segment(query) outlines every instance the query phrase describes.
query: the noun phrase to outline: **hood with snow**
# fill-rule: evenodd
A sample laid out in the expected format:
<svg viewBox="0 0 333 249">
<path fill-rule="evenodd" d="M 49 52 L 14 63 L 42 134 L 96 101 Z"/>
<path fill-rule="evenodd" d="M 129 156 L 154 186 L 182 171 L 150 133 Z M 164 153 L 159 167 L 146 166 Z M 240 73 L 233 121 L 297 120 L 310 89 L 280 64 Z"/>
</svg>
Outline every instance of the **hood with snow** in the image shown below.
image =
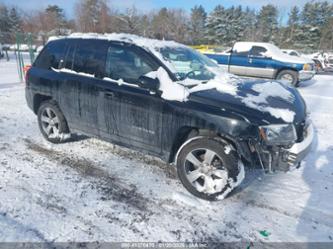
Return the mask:
<svg viewBox="0 0 333 249">
<path fill-rule="evenodd" d="M 240 114 L 250 121 L 251 123 L 259 125 L 291 123 L 297 123 L 302 122 L 306 112 L 306 107 L 304 101 L 296 89 L 291 87 L 286 86 L 278 82 L 250 81 L 235 85 L 235 90 L 236 94 L 233 94 L 229 91 L 222 91 L 215 88 L 194 92 L 189 95 L 188 101 L 198 102 L 203 104 L 212 106 Z"/>
<path fill-rule="evenodd" d="M 192 86 L 186 86 L 186 81 L 176 83 L 170 80 L 167 73 L 163 68 L 159 68 L 156 72 L 152 72 L 148 76 L 159 79 L 160 83 L 160 90 L 162 93 L 161 97 L 170 101 L 195 102 L 216 107 L 238 113 L 247 118 L 252 123 L 260 125 L 269 124 L 277 124 L 298 122 L 302 122 L 306 112 L 306 106 L 298 91 L 294 88 L 277 81 L 251 80 L 245 81 L 233 75 L 226 73 L 220 74 L 213 79 L 206 82 L 201 82 L 193 86 L 193 80 L 189 80 Z"/>
</svg>

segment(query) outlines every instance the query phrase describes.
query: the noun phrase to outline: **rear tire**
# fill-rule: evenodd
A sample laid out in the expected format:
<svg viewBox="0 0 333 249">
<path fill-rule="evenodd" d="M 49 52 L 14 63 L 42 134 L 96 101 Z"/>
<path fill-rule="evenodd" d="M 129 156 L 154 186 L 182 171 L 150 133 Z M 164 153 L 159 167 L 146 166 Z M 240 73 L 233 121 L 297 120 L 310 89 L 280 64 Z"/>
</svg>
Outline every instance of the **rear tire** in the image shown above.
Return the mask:
<svg viewBox="0 0 333 249">
<path fill-rule="evenodd" d="M 285 81 L 290 84 L 296 87 L 297 87 L 299 83 L 298 74 L 297 72 L 290 70 L 283 70 L 278 74 L 276 78 L 277 80 L 281 80 Z"/>
<path fill-rule="evenodd" d="M 70 132 L 68 127 L 67 122 L 63 114 L 60 109 L 54 101 L 50 100 L 42 103 L 39 108 L 37 114 L 39 128 L 42 134 L 45 139 L 52 143 L 60 143 L 64 142 L 70 138 Z"/>
<path fill-rule="evenodd" d="M 213 138 L 205 137 L 197 137 L 191 139 L 182 146 L 178 154 L 176 163 L 177 165 L 177 172 L 180 179 L 185 188 L 191 193 L 199 198 L 212 201 L 213 200 L 222 199 L 228 195 L 232 190 L 240 184 L 244 177 L 244 169 L 242 164 L 240 163 L 238 155 L 231 144 Z"/>
</svg>

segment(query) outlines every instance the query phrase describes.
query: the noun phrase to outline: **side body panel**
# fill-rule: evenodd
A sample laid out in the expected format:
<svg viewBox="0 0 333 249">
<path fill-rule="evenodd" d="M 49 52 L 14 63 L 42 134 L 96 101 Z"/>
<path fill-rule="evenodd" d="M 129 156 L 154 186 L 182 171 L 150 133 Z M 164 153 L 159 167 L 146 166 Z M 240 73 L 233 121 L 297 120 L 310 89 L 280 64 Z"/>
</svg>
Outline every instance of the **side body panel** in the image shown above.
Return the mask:
<svg viewBox="0 0 333 249">
<path fill-rule="evenodd" d="M 226 66 L 228 67 L 229 72 L 237 75 L 244 76 L 259 77 L 266 78 L 270 78 L 274 79 L 281 70 L 288 70 L 301 71 L 303 68 L 303 64 L 292 63 L 280 61 L 272 59 L 266 58 L 245 57 L 233 55 L 230 58 L 229 63 L 227 59 L 228 55 L 210 54 L 205 54 L 209 57 L 217 61 L 219 65 Z"/>
</svg>

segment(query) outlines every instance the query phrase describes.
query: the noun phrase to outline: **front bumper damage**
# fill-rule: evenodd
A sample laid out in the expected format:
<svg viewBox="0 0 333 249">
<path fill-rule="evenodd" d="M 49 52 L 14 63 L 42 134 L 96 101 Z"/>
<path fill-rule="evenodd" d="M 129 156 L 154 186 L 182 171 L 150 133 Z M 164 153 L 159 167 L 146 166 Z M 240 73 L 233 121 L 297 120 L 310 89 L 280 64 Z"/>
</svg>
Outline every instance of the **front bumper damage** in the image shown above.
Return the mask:
<svg viewBox="0 0 333 249">
<path fill-rule="evenodd" d="M 275 147 L 271 148 L 264 148 L 257 146 L 257 150 L 260 164 L 264 170 L 268 172 L 279 171 L 288 171 L 299 166 L 301 162 L 307 155 L 310 152 L 312 143 L 314 138 L 314 131 L 313 124 L 309 123 L 307 127 L 304 128 L 303 136 L 303 140 L 301 142 L 295 143 L 292 147 L 288 148 Z"/>
<path fill-rule="evenodd" d="M 308 71 L 302 70 L 300 71 L 299 72 L 299 79 L 300 81 L 304 81 L 312 79 L 316 73 L 315 71 Z"/>
</svg>

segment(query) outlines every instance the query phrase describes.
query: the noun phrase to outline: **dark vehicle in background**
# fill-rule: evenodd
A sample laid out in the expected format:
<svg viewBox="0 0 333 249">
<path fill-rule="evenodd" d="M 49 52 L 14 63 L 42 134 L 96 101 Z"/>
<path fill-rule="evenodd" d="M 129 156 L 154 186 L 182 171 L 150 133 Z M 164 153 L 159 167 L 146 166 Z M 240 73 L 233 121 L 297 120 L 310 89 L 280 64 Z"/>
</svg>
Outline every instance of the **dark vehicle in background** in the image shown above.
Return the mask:
<svg viewBox="0 0 333 249">
<path fill-rule="evenodd" d="M 283 80 L 295 86 L 299 85 L 299 82 L 311 79 L 315 74 L 315 66 L 313 61 L 309 59 L 290 55 L 285 53 L 273 44 L 258 42 L 236 42 L 231 50 L 221 53 L 207 53 L 206 55 L 210 58 L 216 61 L 229 72 L 242 76 L 263 78 Z"/>
<path fill-rule="evenodd" d="M 309 151 L 313 135 L 312 126 L 307 118 L 305 103 L 296 89 L 276 82 L 241 82 L 237 77 L 229 76 L 234 83 L 222 82 L 226 76 L 218 66 L 206 57 L 190 48 L 175 42 L 152 40 L 131 35 L 110 34 L 106 35 L 81 36 L 77 35 L 51 41 L 45 46 L 32 66 L 27 73 L 26 96 L 28 105 L 37 116 L 40 130 L 45 139 L 53 143 L 65 142 L 71 133 L 78 132 L 152 155 L 176 165 L 179 178 L 187 190 L 198 197 L 209 200 L 222 199 L 242 182 L 244 176 L 244 165 L 260 167 L 267 171 L 286 170 L 297 166 Z M 256 105 L 251 101 L 262 94 L 268 96 L 264 103 Z M 266 91 L 259 90 L 265 86 L 275 88 L 272 96 Z M 277 96 L 276 92 L 281 92 L 281 96 Z"/>
</svg>

